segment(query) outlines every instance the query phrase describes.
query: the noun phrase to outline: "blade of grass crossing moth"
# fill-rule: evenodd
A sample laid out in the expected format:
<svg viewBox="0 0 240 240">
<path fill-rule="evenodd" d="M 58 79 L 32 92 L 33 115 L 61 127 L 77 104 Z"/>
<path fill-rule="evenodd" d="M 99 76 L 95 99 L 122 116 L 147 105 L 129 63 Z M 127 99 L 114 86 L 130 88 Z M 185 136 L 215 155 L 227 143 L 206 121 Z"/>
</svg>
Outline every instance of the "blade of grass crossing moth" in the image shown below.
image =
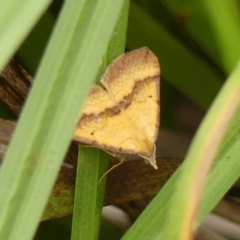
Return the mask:
<svg viewBox="0 0 240 240">
<path fill-rule="evenodd" d="M 32 239 L 54 183 L 73 134 L 82 104 L 92 83 L 96 79 L 100 65 L 108 48 L 112 35 L 124 4 L 121 0 L 112 5 L 112 1 L 97 2 L 93 0 L 83 0 L 76 6 L 76 1 L 68 0 L 64 5 L 41 64 L 27 101 L 22 112 L 20 119 L 0 171 L 0 197 L 1 201 L 0 212 L 0 239 L 10 239 L 27 240 Z"/>
<path fill-rule="evenodd" d="M 104 152 L 97 149 L 84 147 L 80 147 L 78 167 L 76 183 L 74 206 L 73 216 L 72 233 L 71 240 L 83 239 L 89 240 L 92 239 L 98 239 L 102 208 L 104 199 L 106 176 L 99 183 L 99 180 L 107 171 L 109 163 L 109 156 Z M 110 62 L 124 51 L 125 45 L 129 5 L 129 0 L 125 0 L 123 3 L 124 5 L 117 23 L 105 56 L 100 72 L 104 71 Z"/>
</svg>

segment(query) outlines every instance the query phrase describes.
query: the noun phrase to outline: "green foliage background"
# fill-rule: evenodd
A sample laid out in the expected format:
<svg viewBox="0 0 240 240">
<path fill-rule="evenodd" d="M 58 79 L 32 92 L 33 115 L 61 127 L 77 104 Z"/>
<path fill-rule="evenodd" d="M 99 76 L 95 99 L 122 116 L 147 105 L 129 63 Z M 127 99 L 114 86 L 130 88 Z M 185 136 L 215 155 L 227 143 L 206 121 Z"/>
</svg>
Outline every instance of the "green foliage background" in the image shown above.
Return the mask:
<svg viewBox="0 0 240 240">
<path fill-rule="evenodd" d="M 176 130 L 173 111 L 175 111 L 174 100 L 179 93 L 184 95 L 207 112 L 227 78 L 237 65 L 240 53 L 240 24 L 239 3 L 235 0 L 212 1 L 204 0 L 190 1 L 146 0 L 131 0 L 128 14 L 128 0 L 120 3 L 104 0 L 100 4 L 93 0 L 77 1 L 54 1 L 51 6 L 49 1 L 40 1 L 29 0 L 22 4 L 15 0 L 1 2 L 6 4 L 0 9 L 0 47 L 1 57 L 0 64 L 1 70 L 13 54 L 29 72 L 36 77 L 36 85 L 24 111 L 15 137 L 0 173 L 0 199 L 5 199 L 0 210 L 0 239 L 13 239 L 21 233 L 22 239 L 32 239 L 36 226 L 29 226 L 29 231 L 22 231 L 21 221 L 12 220 L 18 210 L 26 221 L 31 221 L 27 213 L 40 206 L 39 211 L 35 213 L 34 221 L 37 222 L 40 217 L 63 157 L 71 137 L 80 107 L 90 87 L 111 60 L 124 51 L 124 40 L 126 35 L 126 50 L 147 46 L 157 55 L 160 61 L 162 85 L 161 94 L 161 117 L 162 127 Z M 238 110 L 223 141 L 210 176 L 208 187 L 205 192 L 199 220 L 203 219 L 239 176 L 238 148 L 239 116 Z M 158 223 L 165 218 L 168 207 L 166 203 L 174 190 L 174 183 L 179 175 L 178 171 L 123 239 L 147 239 L 147 235 L 154 239 L 159 239 L 160 235 L 159 231 L 163 226 Z M 70 220 L 66 218 L 42 224 L 35 239 L 69 239 Z M 25 174 L 32 166 L 30 161 L 35 155 L 36 149 L 40 153 L 39 158 L 48 160 L 42 164 L 38 177 Z M 121 234 L 108 223 L 103 221 L 99 239 L 106 239 L 106 233 L 109 239 L 119 239 Z M 38 184 L 43 184 L 41 180 L 47 173 L 53 176 L 45 181 L 47 188 L 42 192 L 32 185 L 31 179 Z M 2 103 L 0 113 L 2 118 L 13 118 Z M 56 102 L 72 109 L 61 114 L 61 109 Z M 37 196 L 43 194 L 37 202 L 32 202 L 31 209 L 28 200 Z M 44 133 L 48 131 L 52 127 L 51 138 L 46 139 Z M 54 156 L 57 144 L 63 150 Z M 225 163 L 226 156 L 231 157 L 231 163 Z M 58 131 L 64 127 L 66 130 L 59 135 Z M 20 172 L 13 170 L 17 163 Z M 30 125 L 33 132 L 26 134 Z M 239 81 L 239 75 L 235 74 L 235 81 Z M 80 76 L 85 80 L 78 84 Z M 123 22 L 128 19 L 127 29 Z M 63 134 L 65 139 L 57 141 Z M 99 69 L 99 61 L 104 62 Z M 98 239 L 94 233 L 92 239 Z M 41 125 L 43 120 L 46 125 Z M 13 199 L 18 199 L 13 204 Z"/>
</svg>

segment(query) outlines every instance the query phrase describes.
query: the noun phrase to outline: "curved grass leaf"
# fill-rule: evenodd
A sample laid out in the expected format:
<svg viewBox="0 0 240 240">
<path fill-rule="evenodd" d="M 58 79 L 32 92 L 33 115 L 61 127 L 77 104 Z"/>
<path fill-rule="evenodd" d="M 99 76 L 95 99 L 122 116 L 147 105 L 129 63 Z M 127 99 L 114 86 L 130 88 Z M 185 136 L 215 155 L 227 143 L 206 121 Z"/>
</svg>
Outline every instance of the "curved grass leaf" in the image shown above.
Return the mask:
<svg viewBox="0 0 240 240">
<path fill-rule="evenodd" d="M 234 72 L 230 77 L 228 81 L 229 81 L 223 89 L 210 110 L 196 136 L 194 143 L 189 151 L 187 161 L 183 163 L 181 167 L 176 171 L 147 208 L 134 224 L 132 228 L 126 233 L 123 239 L 134 239 L 138 236 L 138 239 L 160 239 L 168 235 L 168 239 L 178 239 L 175 234 L 181 235 L 180 231 L 184 231 L 184 229 L 180 227 L 185 218 L 186 209 L 182 206 L 190 204 L 186 198 L 187 194 L 184 189 L 188 186 L 192 184 L 190 177 L 194 177 L 192 166 L 196 164 L 196 160 L 203 153 L 198 151 L 204 144 L 205 141 L 211 128 L 218 120 L 215 116 L 219 117 L 218 113 L 221 113 L 221 108 L 224 103 L 225 99 L 231 99 L 231 96 L 239 91 L 240 66 L 239 64 Z M 239 122 L 240 116 L 240 109 L 238 108 L 222 142 L 219 151 L 207 180 L 206 189 L 204 189 L 203 199 L 200 210 L 199 220 L 202 221 L 236 180 L 239 176 L 240 171 L 239 156 L 239 149 L 240 139 L 237 137 L 240 130 Z M 182 173 L 183 178 L 187 179 L 182 186 L 177 185 Z M 163 236 L 164 231 L 170 231 L 172 234 Z M 168 200 L 174 197 L 173 202 Z M 231 118 L 234 116 L 227 116 Z"/>
</svg>

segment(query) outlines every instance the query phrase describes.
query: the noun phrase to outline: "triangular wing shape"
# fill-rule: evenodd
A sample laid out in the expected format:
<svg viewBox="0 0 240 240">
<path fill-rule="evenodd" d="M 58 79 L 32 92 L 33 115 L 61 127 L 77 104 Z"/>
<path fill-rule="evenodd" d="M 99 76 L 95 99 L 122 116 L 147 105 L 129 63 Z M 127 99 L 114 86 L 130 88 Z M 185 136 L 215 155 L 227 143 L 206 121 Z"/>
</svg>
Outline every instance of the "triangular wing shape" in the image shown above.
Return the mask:
<svg viewBox="0 0 240 240">
<path fill-rule="evenodd" d="M 130 154 L 136 154 L 145 156 L 150 160 L 155 161 L 154 157 L 155 143 L 157 137 L 159 122 L 159 87 L 160 69 L 158 60 L 154 54 L 147 48 L 142 48 L 120 56 L 110 64 L 104 76 L 102 77 L 101 82 L 105 88 L 94 85 L 91 90 L 85 102 L 81 117 L 76 128 L 73 139 L 82 142 L 104 149 L 115 152 Z"/>
</svg>

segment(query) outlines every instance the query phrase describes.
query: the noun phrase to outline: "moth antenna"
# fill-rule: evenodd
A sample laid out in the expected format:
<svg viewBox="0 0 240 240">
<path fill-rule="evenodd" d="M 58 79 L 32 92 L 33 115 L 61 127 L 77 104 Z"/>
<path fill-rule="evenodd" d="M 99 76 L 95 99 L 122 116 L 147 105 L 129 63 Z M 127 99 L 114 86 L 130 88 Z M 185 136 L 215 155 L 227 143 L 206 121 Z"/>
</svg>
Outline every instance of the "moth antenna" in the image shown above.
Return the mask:
<svg viewBox="0 0 240 240">
<path fill-rule="evenodd" d="M 116 154 L 112 152 L 105 149 L 101 149 L 110 155 L 111 156 L 115 158 L 116 158 Z M 124 156 L 124 158 L 125 158 L 125 157 Z"/>
</svg>

